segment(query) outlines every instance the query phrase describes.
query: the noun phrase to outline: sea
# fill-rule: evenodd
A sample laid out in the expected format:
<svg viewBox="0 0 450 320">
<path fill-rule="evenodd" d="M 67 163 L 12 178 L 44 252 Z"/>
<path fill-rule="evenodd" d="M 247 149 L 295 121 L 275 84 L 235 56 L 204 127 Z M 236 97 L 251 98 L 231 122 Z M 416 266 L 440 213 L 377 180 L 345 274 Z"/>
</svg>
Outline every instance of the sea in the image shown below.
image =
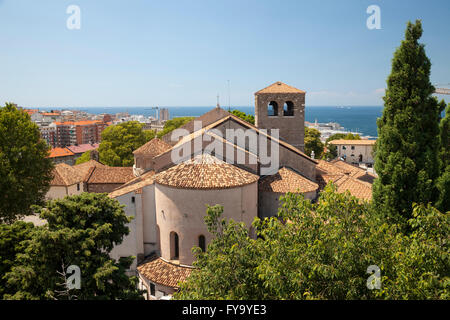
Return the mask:
<svg viewBox="0 0 450 320">
<path fill-rule="evenodd" d="M 383 106 L 305 106 L 305 120 L 309 122 L 315 122 L 316 120 L 320 123 L 337 122 L 347 131 L 358 132 L 364 136 L 377 137 L 377 127 L 376 122 L 377 118 L 381 117 Z M 131 115 L 155 116 L 156 110 L 151 107 L 125 107 L 115 106 L 113 107 L 81 107 L 59 108 L 40 108 L 47 110 L 68 110 L 73 109 L 87 112 L 93 114 L 104 114 L 102 113 L 115 114 L 121 112 L 127 112 Z M 169 118 L 188 116 L 200 116 L 216 106 L 171 106 L 165 107 L 161 106 L 158 108 L 169 108 Z M 254 115 L 254 106 L 232 106 L 231 110 L 237 109 L 248 114 Z M 228 111 L 228 106 L 221 106 Z"/>
</svg>

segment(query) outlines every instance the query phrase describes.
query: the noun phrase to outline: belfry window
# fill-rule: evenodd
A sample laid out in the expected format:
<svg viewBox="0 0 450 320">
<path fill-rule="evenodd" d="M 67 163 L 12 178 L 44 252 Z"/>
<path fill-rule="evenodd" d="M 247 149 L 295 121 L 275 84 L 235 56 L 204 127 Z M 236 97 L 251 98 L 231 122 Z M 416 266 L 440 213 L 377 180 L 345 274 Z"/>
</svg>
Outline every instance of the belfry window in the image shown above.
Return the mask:
<svg viewBox="0 0 450 320">
<path fill-rule="evenodd" d="M 294 114 L 294 105 L 291 101 L 287 101 L 284 103 L 283 110 L 283 115 L 286 116 L 293 116 Z"/>
<path fill-rule="evenodd" d="M 271 101 L 268 105 L 267 111 L 268 116 L 278 116 L 278 106 L 277 102 L 273 101 Z"/>
</svg>

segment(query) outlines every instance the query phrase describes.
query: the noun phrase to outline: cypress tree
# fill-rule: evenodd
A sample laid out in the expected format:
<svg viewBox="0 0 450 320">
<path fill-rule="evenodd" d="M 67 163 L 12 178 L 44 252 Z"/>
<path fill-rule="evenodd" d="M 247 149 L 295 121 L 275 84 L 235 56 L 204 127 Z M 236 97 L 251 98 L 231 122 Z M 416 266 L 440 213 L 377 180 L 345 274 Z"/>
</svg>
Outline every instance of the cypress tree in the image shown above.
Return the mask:
<svg viewBox="0 0 450 320">
<path fill-rule="evenodd" d="M 373 184 L 373 199 L 375 206 L 385 214 L 392 222 L 403 223 L 412 216 L 412 204 L 433 202 L 438 198 L 438 192 L 435 184 L 439 174 L 439 123 L 442 106 L 432 94 L 435 90 L 430 81 L 430 73 L 431 63 L 425 52 L 424 45 L 418 42 L 422 34 L 422 22 L 418 19 L 415 24 L 408 22 L 404 40 L 394 54 L 391 73 L 387 80 L 387 88 L 384 98 L 384 108 L 382 117 L 377 120 L 378 132 L 375 160 L 375 169 L 379 177 Z"/>
</svg>

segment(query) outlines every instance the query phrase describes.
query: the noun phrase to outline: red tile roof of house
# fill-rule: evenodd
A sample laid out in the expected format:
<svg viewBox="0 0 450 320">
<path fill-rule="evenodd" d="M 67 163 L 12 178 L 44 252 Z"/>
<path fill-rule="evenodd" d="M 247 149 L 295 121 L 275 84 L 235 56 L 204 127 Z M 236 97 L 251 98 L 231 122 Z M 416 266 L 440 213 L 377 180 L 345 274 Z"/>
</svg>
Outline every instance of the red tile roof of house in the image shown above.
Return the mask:
<svg viewBox="0 0 450 320">
<path fill-rule="evenodd" d="M 54 148 L 50 150 L 50 153 L 48 157 L 51 158 L 59 157 L 72 156 L 75 154 L 66 148 Z"/>
<path fill-rule="evenodd" d="M 362 140 L 349 140 L 341 139 L 337 139 L 329 142 L 330 144 L 337 145 L 374 145 L 376 142 L 376 140 L 360 139 Z"/>
<path fill-rule="evenodd" d="M 133 179 L 116 189 L 108 195 L 109 197 L 114 198 L 124 195 L 131 192 L 137 193 L 141 193 L 143 188 L 154 183 L 154 179 L 155 171 L 148 171 L 142 175 Z"/>
<path fill-rule="evenodd" d="M 152 158 L 161 154 L 171 149 L 171 146 L 167 143 L 157 138 L 153 138 L 153 139 L 143 145 L 134 151 L 133 154 L 138 155 L 146 155 Z"/>
<path fill-rule="evenodd" d="M 166 261 L 156 255 L 152 255 L 137 267 L 139 274 L 143 276 L 152 282 L 168 287 L 179 289 L 178 283 L 183 282 L 187 279 L 192 272 L 193 268 L 177 265 Z"/>
<path fill-rule="evenodd" d="M 89 171 L 85 178 L 85 182 L 89 184 L 123 184 L 131 180 L 135 177 L 133 173 L 133 167 L 102 167 L 98 166 L 96 167 L 92 167 Z"/>
<path fill-rule="evenodd" d="M 74 184 L 82 182 L 83 178 L 83 176 L 76 171 L 73 167 L 64 163 L 62 163 L 55 165 L 55 166 L 52 173 L 53 174 L 53 178 L 50 184 L 52 186 L 70 186 Z"/>
<path fill-rule="evenodd" d="M 102 164 L 101 163 L 91 159 L 91 160 L 88 161 L 80 164 L 74 165 L 73 167 L 84 179 L 82 180 L 86 180 L 88 173 L 90 173 L 91 168 L 96 167 L 107 167 L 106 165 Z"/>
<path fill-rule="evenodd" d="M 264 177 L 260 180 L 259 189 L 261 191 L 266 191 L 280 193 L 285 193 L 289 192 L 296 193 L 305 193 L 315 191 L 320 187 L 317 183 L 313 182 L 299 174 L 293 170 L 288 168 L 282 167 L 276 174 Z"/>
<path fill-rule="evenodd" d="M 255 93 L 255 95 L 267 93 L 305 93 L 305 91 L 301 90 L 278 81 L 272 84 L 267 87 L 260 90 Z"/>
<path fill-rule="evenodd" d="M 99 144 L 97 143 L 93 144 L 82 144 L 75 146 L 76 145 L 70 146 L 65 147 L 74 153 L 77 154 L 96 149 L 99 147 Z"/>
<path fill-rule="evenodd" d="M 86 125 L 90 125 L 100 123 L 102 123 L 102 121 L 98 120 L 84 120 L 82 121 L 75 121 L 77 122 L 72 121 L 60 122 L 55 122 L 56 125 L 70 125 L 77 126 Z"/>
</svg>

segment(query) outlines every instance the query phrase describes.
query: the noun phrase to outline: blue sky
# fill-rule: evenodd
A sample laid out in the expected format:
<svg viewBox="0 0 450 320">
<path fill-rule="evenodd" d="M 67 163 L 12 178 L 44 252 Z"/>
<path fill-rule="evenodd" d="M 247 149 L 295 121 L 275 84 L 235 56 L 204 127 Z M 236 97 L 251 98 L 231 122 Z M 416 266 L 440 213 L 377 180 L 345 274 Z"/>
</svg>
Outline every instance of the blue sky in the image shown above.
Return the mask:
<svg viewBox="0 0 450 320">
<path fill-rule="evenodd" d="M 276 81 L 281 81 L 307 91 L 306 102 L 307 106 L 322 105 L 382 105 L 382 97 L 394 50 L 399 46 L 408 20 L 422 19 L 424 31 L 421 41 L 426 44 L 426 51 L 432 62 L 432 83 L 450 83 L 450 24 L 448 20 L 450 1 L 370 0 L 313 0 L 213 0 L 140 1 L 88 0 L 0 0 L 0 103 L 11 101 L 27 107 L 110 106 L 204 106 L 215 105 L 217 93 L 221 96 L 221 105 L 228 106 L 228 79 L 231 87 L 231 105 L 249 106 L 254 104 L 254 92 Z M 366 27 L 367 7 L 374 4 L 381 8 L 381 30 L 370 30 Z M 81 30 L 70 30 L 66 27 L 67 7 L 73 4 L 81 8 Z"/>
</svg>

